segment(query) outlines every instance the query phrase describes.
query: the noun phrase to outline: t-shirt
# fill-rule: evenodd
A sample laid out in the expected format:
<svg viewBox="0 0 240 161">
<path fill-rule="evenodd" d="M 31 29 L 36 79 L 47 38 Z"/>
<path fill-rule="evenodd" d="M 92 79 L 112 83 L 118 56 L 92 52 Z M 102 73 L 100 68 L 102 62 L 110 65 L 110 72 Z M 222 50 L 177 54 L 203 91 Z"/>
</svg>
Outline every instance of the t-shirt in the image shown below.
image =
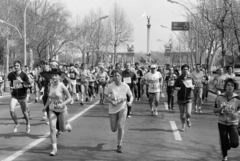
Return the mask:
<svg viewBox="0 0 240 161">
<path fill-rule="evenodd" d="M 123 102 L 119 103 L 115 106 L 111 104 L 109 104 L 109 114 L 115 114 L 119 112 L 121 110 L 127 107 L 126 103 L 127 97 L 125 96 L 129 95 L 127 96 L 132 96 L 132 93 L 129 87 L 126 83 L 122 82 L 123 83 L 119 86 L 117 86 L 114 82 L 112 83 L 106 88 L 105 93 L 106 95 L 111 96 L 112 99 L 116 101 L 121 101 Z"/>
<path fill-rule="evenodd" d="M 68 73 L 71 80 L 76 80 L 77 76 L 77 74 L 74 70 L 70 70 L 69 73 Z"/>
<path fill-rule="evenodd" d="M 217 77 L 216 76 L 214 83 L 216 88 L 219 89 L 224 89 L 224 85 L 226 77 L 226 75 L 222 75 Z"/>
<path fill-rule="evenodd" d="M 100 82 L 106 82 L 108 80 L 108 76 L 107 72 L 104 71 L 104 72 L 99 71 L 96 77 L 96 79 Z"/>
<path fill-rule="evenodd" d="M 202 88 L 203 86 L 204 72 L 200 71 L 200 72 L 193 71 L 195 72 L 191 72 L 193 73 L 191 74 L 193 79 L 194 79 L 195 85 L 195 87 Z"/>
<path fill-rule="evenodd" d="M 236 77 L 236 76 L 233 72 L 230 76 L 227 72 L 226 77 L 226 78 L 230 78 L 235 79 Z"/>
<path fill-rule="evenodd" d="M 133 85 L 133 81 L 137 81 L 137 77 L 135 73 L 131 71 L 126 71 L 126 70 L 122 72 L 123 82 L 124 82 L 129 85 L 129 86 L 132 90 L 134 83 Z"/>
<path fill-rule="evenodd" d="M 173 74 L 166 76 L 166 79 L 165 79 L 167 83 L 167 86 L 170 87 L 174 87 L 175 82 L 177 78 L 178 77 L 174 74 Z"/>
<path fill-rule="evenodd" d="M 26 73 L 21 71 L 21 73 L 19 75 L 15 72 L 11 72 L 8 76 L 8 80 L 10 81 L 10 87 L 12 87 L 12 93 L 11 93 L 13 97 L 16 97 L 18 99 L 22 99 L 26 98 L 27 94 L 27 88 L 30 87 L 29 77 L 28 77 Z M 22 80 L 23 81 L 22 83 L 17 80 L 18 75 L 19 76 Z"/>
<path fill-rule="evenodd" d="M 144 77 L 148 85 L 148 92 L 150 93 L 154 93 L 161 92 L 160 85 L 160 79 L 163 79 L 161 73 L 159 72 L 155 72 L 154 74 L 150 72 L 146 74 L 145 77 Z"/>
</svg>

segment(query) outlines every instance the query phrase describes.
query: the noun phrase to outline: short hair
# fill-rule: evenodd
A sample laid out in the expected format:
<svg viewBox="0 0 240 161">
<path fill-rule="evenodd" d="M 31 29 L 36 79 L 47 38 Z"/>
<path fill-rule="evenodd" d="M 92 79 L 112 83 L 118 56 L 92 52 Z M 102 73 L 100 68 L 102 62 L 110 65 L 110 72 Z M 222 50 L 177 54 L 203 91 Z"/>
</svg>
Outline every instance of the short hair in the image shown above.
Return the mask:
<svg viewBox="0 0 240 161">
<path fill-rule="evenodd" d="M 13 64 L 15 65 L 16 64 L 20 64 L 18 65 L 22 66 L 22 64 L 20 60 L 16 60 L 16 62 L 15 60 Z"/>
<path fill-rule="evenodd" d="M 137 63 L 136 61 L 135 65 L 139 65 L 138 61 Z"/>
<path fill-rule="evenodd" d="M 55 68 L 51 70 L 51 74 L 56 74 L 60 76 L 62 73 L 60 69 L 56 68 Z"/>
<path fill-rule="evenodd" d="M 226 87 L 229 82 L 233 84 L 234 86 L 234 90 L 237 90 L 239 88 L 239 84 L 235 79 L 231 78 L 227 78 L 225 81 L 224 86 L 224 90 L 226 90 Z"/>
<path fill-rule="evenodd" d="M 122 77 L 122 71 L 120 70 L 115 70 L 112 72 L 112 76 L 115 76 L 117 73 L 121 75 Z"/>
<path fill-rule="evenodd" d="M 230 65 L 226 66 L 226 68 L 227 72 L 229 69 L 230 68 L 234 69 L 233 68 L 233 66 Z"/>
<path fill-rule="evenodd" d="M 196 64 L 197 67 L 199 65 L 201 68 L 201 64 Z"/>
<path fill-rule="evenodd" d="M 186 66 L 189 70 L 190 69 L 189 65 L 185 64 L 181 66 L 181 70 L 183 70 Z"/>
</svg>

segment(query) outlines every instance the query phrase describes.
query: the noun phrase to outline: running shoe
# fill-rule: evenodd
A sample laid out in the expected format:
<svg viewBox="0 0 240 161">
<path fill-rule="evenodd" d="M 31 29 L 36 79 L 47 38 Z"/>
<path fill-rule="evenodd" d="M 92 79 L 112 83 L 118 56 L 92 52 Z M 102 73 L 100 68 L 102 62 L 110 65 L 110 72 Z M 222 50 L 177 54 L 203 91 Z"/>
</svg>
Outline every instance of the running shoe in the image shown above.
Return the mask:
<svg viewBox="0 0 240 161">
<path fill-rule="evenodd" d="M 13 131 L 15 134 L 17 132 L 17 128 L 19 125 L 19 123 L 15 124 Z"/>
<path fill-rule="evenodd" d="M 151 110 L 151 116 L 154 116 L 154 112 L 155 111 Z"/>
<path fill-rule="evenodd" d="M 35 103 L 39 102 L 38 101 L 38 99 L 35 99 Z"/>
<path fill-rule="evenodd" d="M 155 114 L 154 112 L 155 116 L 158 116 L 158 111 L 159 110 L 155 109 Z"/>
<path fill-rule="evenodd" d="M 43 116 L 42 118 L 42 122 L 43 121 L 47 120 L 47 116 Z"/>
<path fill-rule="evenodd" d="M 181 127 L 180 131 L 186 131 L 186 129 L 185 125 L 182 125 L 182 129 Z"/>
<path fill-rule="evenodd" d="M 56 137 L 59 138 L 59 137 L 62 133 L 63 132 L 59 131 L 56 133 Z"/>
<path fill-rule="evenodd" d="M 187 126 L 190 127 L 191 127 L 191 122 L 189 118 L 187 121 Z"/>
<path fill-rule="evenodd" d="M 202 110 L 199 110 L 199 113 L 202 113 Z"/>
<path fill-rule="evenodd" d="M 195 113 L 198 113 L 197 109 L 196 111 L 195 109 Z"/>
<path fill-rule="evenodd" d="M 57 155 L 57 150 L 55 149 L 48 155 L 53 156 Z"/>
<path fill-rule="evenodd" d="M 227 161 L 228 160 L 227 156 L 226 156 L 222 158 L 222 161 Z"/>
<path fill-rule="evenodd" d="M 74 102 L 74 100 L 73 97 L 70 103 L 71 104 L 75 103 Z"/>
<path fill-rule="evenodd" d="M 131 117 L 130 113 L 128 116 L 127 114 L 127 118 L 131 118 Z"/>
<path fill-rule="evenodd" d="M 27 125 L 26 128 L 26 133 L 30 133 L 30 125 Z"/>
<path fill-rule="evenodd" d="M 94 97 L 90 97 L 90 102 L 92 102 L 93 98 Z"/>
<path fill-rule="evenodd" d="M 83 106 L 84 105 L 83 102 L 79 102 L 81 103 L 79 104 Z"/>
<path fill-rule="evenodd" d="M 72 131 L 72 127 L 68 122 L 67 127 L 68 130 L 66 131 L 71 132 Z"/>
<path fill-rule="evenodd" d="M 85 100 L 87 103 L 89 100 L 87 96 Z"/>
<path fill-rule="evenodd" d="M 119 153 L 122 153 L 123 148 L 121 147 L 123 146 L 118 145 L 117 148 L 117 150 L 115 150 Z"/>
</svg>

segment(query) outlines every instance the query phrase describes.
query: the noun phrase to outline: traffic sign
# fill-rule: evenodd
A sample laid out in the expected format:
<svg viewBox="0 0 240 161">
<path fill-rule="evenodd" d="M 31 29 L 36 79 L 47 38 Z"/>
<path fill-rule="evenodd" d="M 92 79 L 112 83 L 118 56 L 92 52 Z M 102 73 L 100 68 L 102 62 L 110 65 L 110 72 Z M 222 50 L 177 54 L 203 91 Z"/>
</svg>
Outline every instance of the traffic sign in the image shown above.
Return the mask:
<svg viewBox="0 0 240 161">
<path fill-rule="evenodd" d="M 172 30 L 179 31 L 188 31 L 189 29 L 189 22 L 172 22 Z"/>
</svg>

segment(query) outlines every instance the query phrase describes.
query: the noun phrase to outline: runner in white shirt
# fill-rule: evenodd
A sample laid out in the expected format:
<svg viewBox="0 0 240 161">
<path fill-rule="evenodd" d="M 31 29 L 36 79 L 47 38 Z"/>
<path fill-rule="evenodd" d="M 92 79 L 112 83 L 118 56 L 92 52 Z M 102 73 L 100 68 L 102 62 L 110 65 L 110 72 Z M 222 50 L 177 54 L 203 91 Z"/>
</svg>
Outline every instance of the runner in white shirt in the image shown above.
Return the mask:
<svg viewBox="0 0 240 161">
<path fill-rule="evenodd" d="M 150 68 L 151 68 L 149 73 L 147 73 L 144 77 L 145 82 L 148 86 L 149 100 L 151 110 L 151 114 L 152 116 L 155 115 L 157 116 L 158 114 L 157 108 L 158 108 L 160 93 L 162 91 L 161 89 L 163 82 L 163 78 L 161 74 L 161 73 L 156 71 L 157 65 L 151 65 Z M 153 103 L 155 103 L 155 112 L 153 108 L 153 107 Z"/>
<path fill-rule="evenodd" d="M 227 66 L 226 69 L 227 73 L 226 74 L 226 78 L 230 78 L 235 79 L 236 77 L 236 76 L 233 72 L 233 67 L 231 66 Z"/>
<path fill-rule="evenodd" d="M 203 89 L 203 85 L 204 75 L 205 75 L 203 71 L 201 71 L 201 65 L 199 64 L 196 65 L 196 70 L 192 72 L 192 74 L 191 75 L 194 80 L 195 86 L 193 91 L 194 97 L 193 104 L 194 102 L 195 109 L 195 113 L 202 113 L 201 107 L 202 105 L 202 99 Z"/>
</svg>

